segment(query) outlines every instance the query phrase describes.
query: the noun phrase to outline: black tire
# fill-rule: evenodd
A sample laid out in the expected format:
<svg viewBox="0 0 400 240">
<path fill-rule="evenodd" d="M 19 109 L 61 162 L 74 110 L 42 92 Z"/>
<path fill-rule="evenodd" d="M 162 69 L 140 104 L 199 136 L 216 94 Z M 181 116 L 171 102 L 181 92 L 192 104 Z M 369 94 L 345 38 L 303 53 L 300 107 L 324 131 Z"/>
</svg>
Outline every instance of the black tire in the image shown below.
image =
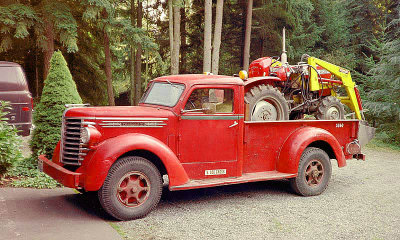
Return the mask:
<svg viewBox="0 0 400 240">
<path fill-rule="evenodd" d="M 345 119 L 345 113 L 344 106 L 337 97 L 329 96 L 323 99 L 317 110 L 317 113 L 316 118 L 320 120 L 338 120 Z"/>
<path fill-rule="evenodd" d="M 289 108 L 287 103 L 282 93 L 278 89 L 273 87 L 269 85 L 259 85 L 250 89 L 246 94 L 244 99 L 247 104 L 249 104 L 249 114 L 248 119 L 252 121 L 270 121 L 289 120 Z M 260 104 L 265 104 L 265 106 L 260 107 Z M 274 110 L 272 114 L 269 110 Z M 256 111 L 258 107 L 261 110 Z"/>
<path fill-rule="evenodd" d="M 130 156 L 119 159 L 115 162 L 110 169 L 102 187 L 98 192 L 98 198 L 104 210 L 113 217 L 119 220 L 129 220 L 142 218 L 154 209 L 160 200 L 162 192 L 162 178 L 158 170 L 153 163 L 144 158 L 135 156 Z"/>
<path fill-rule="evenodd" d="M 318 195 L 325 191 L 327 187 L 331 177 L 332 171 L 331 163 L 329 157 L 326 152 L 318 148 L 309 147 L 304 150 L 299 163 L 298 172 L 298 177 L 290 179 L 290 184 L 293 190 L 298 194 L 304 196 L 313 196 Z"/>
</svg>

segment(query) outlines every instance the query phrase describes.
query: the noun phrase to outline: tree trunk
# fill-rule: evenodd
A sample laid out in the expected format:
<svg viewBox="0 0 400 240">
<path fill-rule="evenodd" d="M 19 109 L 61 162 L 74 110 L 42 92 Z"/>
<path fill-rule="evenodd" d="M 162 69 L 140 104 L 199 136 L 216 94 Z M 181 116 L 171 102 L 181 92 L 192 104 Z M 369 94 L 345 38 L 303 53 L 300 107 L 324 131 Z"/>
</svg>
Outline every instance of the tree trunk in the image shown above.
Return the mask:
<svg viewBox="0 0 400 240">
<path fill-rule="evenodd" d="M 135 74 L 135 78 L 136 86 L 135 91 L 136 89 L 135 96 L 135 106 L 139 103 L 141 96 L 142 83 L 141 78 L 141 67 L 142 63 L 141 59 L 142 55 L 142 46 L 139 42 L 137 45 L 136 55 Z M 137 15 L 137 28 L 142 28 L 142 19 L 143 15 L 142 0 L 138 0 Z"/>
<path fill-rule="evenodd" d="M 181 18 L 181 22 L 180 26 L 181 30 L 181 38 L 180 59 L 180 73 L 186 73 L 186 50 L 187 52 L 186 45 L 186 13 L 185 4 L 180 10 Z M 184 1 L 183 4 L 185 3 Z"/>
<path fill-rule="evenodd" d="M 173 61 L 171 65 L 171 74 L 175 75 L 180 73 L 179 72 L 179 61 L 180 41 L 180 20 L 181 22 L 180 15 L 180 10 L 179 6 L 174 6 L 173 9 L 174 25 L 173 30 L 174 28 L 173 45 L 173 50 L 172 59 Z"/>
<path fill-rule="evenodd" d="M 113 94 L 112 77 L 111 60 L 111 56 L 110 43 L 109 36 L 106 30 L 106 28 L 104 25 L 103 30 L 104 45 L 105 63 L 105 71 L 106 77 L 108 98 L 108 102 L 110 106 L 115 106 L 114 93 Z M 102 13 L 104 19 L 108 18 L 108 14 L 105 9 L 104 9 Z"/>
<path fill-rule="evenodd" d="M 130 51 L 130 103 L 131 105 L 135 105 L 136 86 L 135 81 L 135 59 L 136 57 L 135 52 L 135 48 L 131 42 Z M 135 0 L 131 0 L 131 8 L 130 13 L 131 25 L 134 26 L 135 26 Z"/>
<path fill-rule="evenodd" d="M 35 51 L 35 88 L 36 92 L 35 90 L 36 95 L 35 95 L 37 99 L 39 96 L 39 71 L 38 64 L 39 66 L 38 61 L 38 49 L 36 46 Z"/>
<path fill-rule="evenodd" d="M 105 62 L 105 70 L 107 85 L 108 98 L 108 102 L 110 106 L 115 106 L 114 96 L 112 83 L 112 79 L 111 60 L 111 55 L 109 37 L 104 27 L 103 31 L 104 37 L 104 42 Z"/>
<path fill-rule="evenodd" d="M 43 74 L 43 79 L 45 80 L 47 77 L 49 71 L 50 65 L 50 61 L 52 56 L 54 52 L 54 36 L 53 23 L 46 18 L 44 18 L 45 29 L 46 45 L 46 49 L 44 53 Z"/>
<path fill-rule="evenodd" d="M 174 24 L 173 11 L 173 0 L 168 0 L 168 5 L 169 23 L 169 31 L 170 49 L 171 69 L 171 74 L 173 74 L 173 65 L 175 68 L 176 63 L 174 62 L 173 53 L 174 53 L 173 48 L 173 43 L 174 37 L 173 39 L 174 31 L 174 27 L 173 29 Z"/>
<path fill-rule="evenodd" d="M 243 68 L 244 70 L 248 71 L 249 66 L 250 52 L 251 31 L 252 21 L 252 14 L 253 0 L 248 0 L 247 10 L 246 19 L 245 41 L 244 46 L 244 51 Z"/>
<path fill-rule="evenodd" d="M 218 74 L 219 66 L 219 56 L 221 41 L 222 22 L 223 16 L 223 4 L 224 0 L 219 0 L 217 1 L 216 12 L 216 18 L 215 22 L 214 39 L 213 43 L 212 62 L 212 73 L 216 75 Z"/>
<path fill-rule="evenodd" d="M 212 0 L 205 0 L 205 10 L 204 39 L 204 51 L 203 68 L 203 72 L 211 72 L 211 41 L 212 35 L 211 37 L 212 31 Z"/>
</svg>

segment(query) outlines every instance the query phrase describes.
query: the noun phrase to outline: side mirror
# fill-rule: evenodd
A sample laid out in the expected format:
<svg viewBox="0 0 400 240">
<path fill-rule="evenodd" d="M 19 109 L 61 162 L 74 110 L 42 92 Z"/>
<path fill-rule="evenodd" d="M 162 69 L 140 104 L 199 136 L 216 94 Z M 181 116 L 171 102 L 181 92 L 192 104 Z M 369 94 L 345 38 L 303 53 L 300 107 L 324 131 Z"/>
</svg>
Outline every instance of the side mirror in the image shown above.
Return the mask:
<svg viewBox="0 0 400 240">
<path fill-rule="evenodd" d="M 203 112 L 206 114 L 215 114 L 216 112 L 216 104 L 214 103 L 203 103 L 202 106 Z"/>
</svg>

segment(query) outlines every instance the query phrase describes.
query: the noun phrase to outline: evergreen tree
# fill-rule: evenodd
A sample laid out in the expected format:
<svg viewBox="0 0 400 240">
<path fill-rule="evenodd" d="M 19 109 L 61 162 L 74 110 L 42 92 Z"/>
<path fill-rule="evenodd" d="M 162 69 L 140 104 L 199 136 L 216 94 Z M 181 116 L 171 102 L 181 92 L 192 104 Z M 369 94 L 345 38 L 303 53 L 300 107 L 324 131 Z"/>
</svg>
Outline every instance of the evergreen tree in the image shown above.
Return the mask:
<svg viewBox="0 0 400 240">
<path fill-rule="evenodd" d="M 66 62 L 61 52 L 57 51 L 52 56 L 50 64 L 50 70 L 48 76 L 45 81 L 45 84 L 40 102 L 35 108 L 34 117 L 33 115 L 35 127 L 32 138 L 31 147 L 34 157 L 42 153 L 51 158 L 55 147 L 60 138 L 60 131 L 62 120 L 62 116 L 65 109 L 65 104 L 77 104 L 82 103 L 81 97 L 79 95 L 75 83 L 69 70 Z"/>
<path fill-rule="evenodd" d="M 58 40 L 61 46 L 66 48 L 68 52 L 75 52 L 78 50 L 77 43 L 77 26 L 76 21 L 72 15 L 67 1 L 42 0 L 38 1 L 27 1 L 26 4 L 17 3 L 0 7 L 0 27 L 2 35 L 0 46 L 0 52 L 12 49 L 13 45 L 13 39 L 25 39 L 32 34 L 37 46 L 43 51 L 43 75 L 45 79 L 49 68 L 50 59 L 55 47 L 55 40 Z"/>
<path fill-rule="evenodd" d="M 378 127 L 383 136 L 384 140 L 391 142 L 395 142 L 400 146 L 400 62 L 400 4 L 397 9 L 397 17 L 390 22 L 386 30 L 386 40 L 381 49 L 381 57 L 379 62 L 373 66 L 369 73 L 373 76 L 368 79 L 366 84 L 368 87 L 366 96 L 365 107 L 369 110 L 368 117 L 372 120 L 374 125 Z"/>
<path fill-rule="evenodd" d="M 349 23 L 348 9 L 342 8 L 346 1 L 342 0 L 319 0 L 317 1 L 313 1 L 314 9 L 312 16 L 314 22 L 321 30 L 319 39 L 315 44 L 310 54 L 335 64 L 341 66 L 351 69 L 355 66 L 355 56 L 351 47 L 351 33 Z"/>
</svg>

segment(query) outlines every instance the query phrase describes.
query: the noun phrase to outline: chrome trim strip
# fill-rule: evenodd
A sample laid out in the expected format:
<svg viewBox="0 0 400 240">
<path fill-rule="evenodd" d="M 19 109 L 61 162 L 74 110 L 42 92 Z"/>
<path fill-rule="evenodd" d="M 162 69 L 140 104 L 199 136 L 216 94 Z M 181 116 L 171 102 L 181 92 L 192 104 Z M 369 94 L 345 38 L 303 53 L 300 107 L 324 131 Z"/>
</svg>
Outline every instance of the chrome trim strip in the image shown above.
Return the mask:
<svg viewBox="0 0 400 240">
<path fill-rule="evenodd" d="M 71 165 L 79 166 L 82 164 L 80 163 L 75 162 L 77 161 L 71 162 L 73 161 L 63 161 L 64 164 Z"/>
<path fill-rule="evenodd" d="M 84 103 L 86 104 L 65 104 L 64 106 L 67 108 L 72 108 L 83 107 L 87 107 L 91 105 L 88 103 Z"/>
<path fill-rule="evenodd" d="M 288 120 L 270 121 L 244 121 L 244 123 L 249 124 L 267 123 L 278 123 L 289 122 L 293 123 L 300 122 L 308 123 L 313 122 L 338 122 L 336 123 L 344 122 L 348 122 L 361 121 L 357 119 L 345 119 L 343 120 Z"/>
<path fill-rule="evenodd" d="M 76 135 L 80 136 L 80 132 L 69 132 L 66 134 L 71 135 Z"/>
<path fill-rule="evenodd" d="M 167 118 L 146 118 L 138 117 L 125 118 L 117 117 L 119 118 L 109 117 L 97 117 L 94 119 L 99 120 L 129 120 L 146 121 L 164 121 L 169 119 Z"/>
<path fill-rule="evenodd" d="M 183 120 L 239 120 L 245 117 L 242 115 L 184 115 L 180 117 Z"/>
<path fill-rule="evenodd" d="M 129 124 L 133 124 L 129 126 L 163 126 L 167 125 L 166 123 L 148 122 L 111 122 L 107 123 L 101 123 L 98 125 L 103 126 L 128 126 Z M 137 123 L 139 124 L 136 124 Z"/>
<path fill-rule="evenodd" d="M 113 128 L 111 127 L 116 128 L 161 128 L 164 126 L 101 126 L 104 128 Z"/>
<path fill-rule="evenodd" d="M 116 121 L 106 120 L 108 121 L 104 120 L 106 121 L 102 121 L 102 123 L 106 123 L 119 122 L 126 122 L 141 123 L 149 123 L 147 122 L 154 123 L 164 123 L 164 121 L 151 121 L 135 120 L 126 120 Z"/>
<path fill-rule="evenodd" d="M 80 119 L 81 120 L 85 119 L 90 120 L 136 120 L 141 121 L 139 120 L 146 121 L 165 121 L 169 119 L 167 118 L 154 118 L 136 117 L 66 117 L 69 119 L 76 120 Z"/>
<path fill-rule="evenodd" d="M 71 143 L 69 142 L 64 145 L 72 145 L 77 146 L 78 144 L 78 146 L 82 144 L 80 143 Z"/>
<path fill-rule="evenodd" d="M 82 124 L 83 125 L 96 125 L 96 123 L 94 122 L 83 121 Z"/>
</svg>

